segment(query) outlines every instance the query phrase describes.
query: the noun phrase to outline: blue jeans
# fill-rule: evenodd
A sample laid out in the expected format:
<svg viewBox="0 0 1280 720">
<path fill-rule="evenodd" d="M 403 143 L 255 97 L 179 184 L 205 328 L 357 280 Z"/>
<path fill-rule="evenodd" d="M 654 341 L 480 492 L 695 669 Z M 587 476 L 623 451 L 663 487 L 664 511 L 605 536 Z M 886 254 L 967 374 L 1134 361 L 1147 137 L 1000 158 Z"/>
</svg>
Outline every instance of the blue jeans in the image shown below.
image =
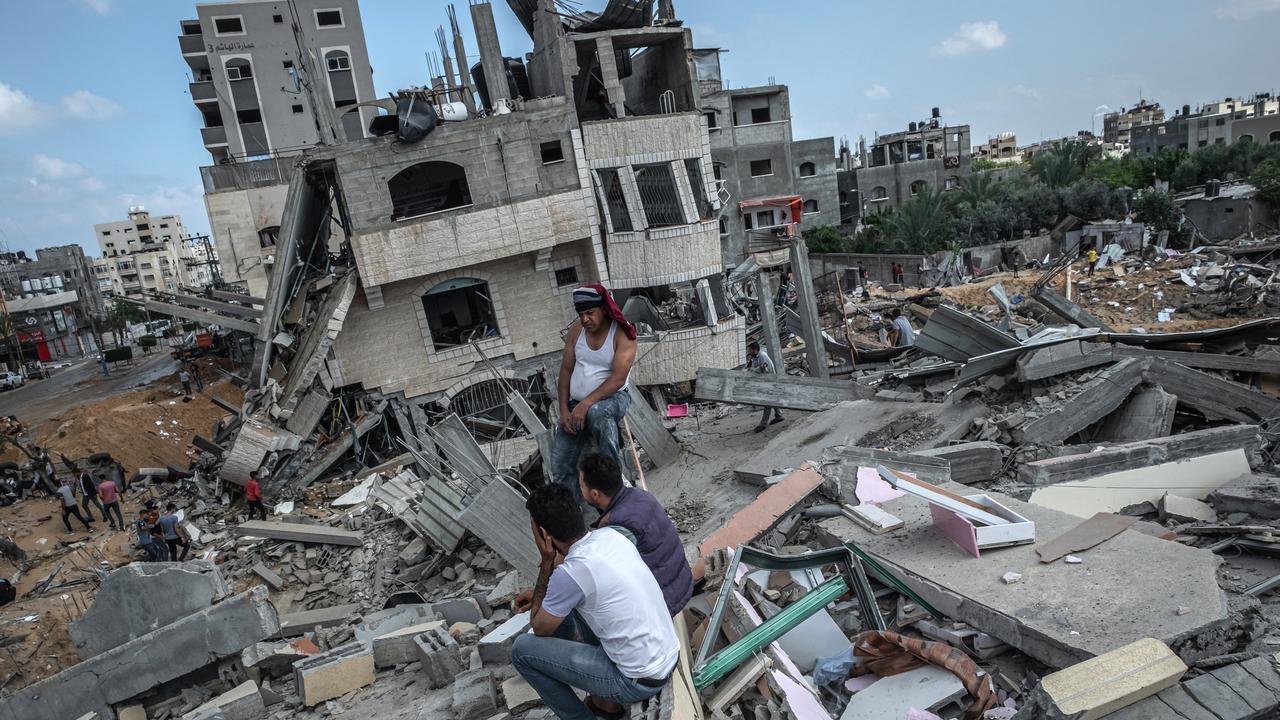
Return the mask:
<svg viewBox="0 0 1280 720">
<path fill-rule="evenodd" d="M 623 675 L 599 645 L 599 641 L 575 612 L 566 618 L 553 636 L 543 637 L 525 633 L 516 639 L 512 648 L 512 664 L 560 720 L 594 720 L 594 715 L 574 693 L 573 688 L 582 689 L 594 697 L 625 705 L 643 701 L 657 695 L 663 688 L 649 687 Z"/>
<path fill-rule="evenodd" d="M 613 395 L 598 402 L 588 409 L 585 426 L 574 435 L 557 426 L 551 456 L 551 467 L 553 479 L 571 489 L 578 502 L 583 503 L 578 481 L 578 461 L 584 447 L 589 440 L 593 440 L 598 453 L 610 455 L 620 466 L 618 425 L 626 414 L 631 402 L 629 389 L 623 387 Z M 570 401 L 569 407 L 570 413 L 577 406 L 578 402 Z"/>
</svg>

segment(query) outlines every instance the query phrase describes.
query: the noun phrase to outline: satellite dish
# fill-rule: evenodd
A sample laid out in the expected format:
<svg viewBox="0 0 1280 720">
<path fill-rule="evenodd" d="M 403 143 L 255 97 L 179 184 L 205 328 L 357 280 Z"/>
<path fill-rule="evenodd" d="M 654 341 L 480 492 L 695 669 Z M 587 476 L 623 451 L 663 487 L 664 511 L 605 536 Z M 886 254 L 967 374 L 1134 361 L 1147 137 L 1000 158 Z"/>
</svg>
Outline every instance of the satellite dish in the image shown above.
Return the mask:
<svg viewBox="0 0 1280 720">
<path fill-rule="evenodd" d="M 396 132 L 397 137 L 401 142 L 412 143 L 419 141 L 435 129 L 437 122 L 436 111 L 430 102 L 412 96 L 399 100 L 396 104 L 396 114 L 398 125 Z"/>
</svg>

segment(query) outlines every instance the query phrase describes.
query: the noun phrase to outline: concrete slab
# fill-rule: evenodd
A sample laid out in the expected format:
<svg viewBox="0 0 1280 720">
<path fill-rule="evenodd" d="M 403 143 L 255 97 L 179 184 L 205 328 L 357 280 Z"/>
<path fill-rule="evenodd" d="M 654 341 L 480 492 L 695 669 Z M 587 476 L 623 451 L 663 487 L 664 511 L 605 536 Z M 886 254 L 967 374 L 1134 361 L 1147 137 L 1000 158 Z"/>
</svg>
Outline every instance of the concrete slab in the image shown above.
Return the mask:
<svg viewBox="0 0 1280 720">
<path fill-rule="evenodd" d="M 1178 522 L 1214 522 L 1217 518 L 1217 514 L 1212 506 L 1202 501 L 1166 492 L 1161 498 L 1158 508 L 1161 519 L 1172 519 Z"/>
<path fill-rule="evenodd" d="M 453 685 L 453 710 L 456 720 L 479 720 L 487 718 L 497 711 L 497 689 L 493 671 L 486 669 L 467 671 L 458 676 Z"/>
<path fill-rule="evenodd" d="M 437 619 L 437 615 L 433 610 L 432 605 L 427 603 L 416 603 L 414 604 L 398 605 L 394 607 L 364 615 L 363 621 L 354 628 L 354 636 L 358 641 L 371 641 L 375 638 L 401 629 Z"/>
<path fill-rule="evenodd" d="M 1254 517 L 1269 520 L 1280 519 L 1280 478 L 1269 476 L 1250 474 L 1242 474 L 1210 493 L 1207 499 L 1217 512 L 1225 514 L 1244 512 Z"/>
<path fill-rule="evenodd" d="M 513 616 L 479 639 L 478 646 L 478 651 L 483 662 L 491 664 L 509 663 L 511 658 L 511 648 L 515 638 L 527 632 L 531 626 L 530 613 L 526 611 Z"/>
<path fill-rule="evenodd" d="M 976 558 L 967 556 L 933 525 L 927 503 L 910 496 L 885 502 L 881 507 L 904 521 L 904 529 L 877 536 L 840 516 L 819 523 L 819 536 L 827 547 L 850 541 L 868 553 L 940 611 L 1012 645 L 1053 668 L 1065 667 L 1148 636 L 1170 644 L 1225 622 L 1228 612 L 1225 596 L 1218 586 L 1215 572 L 1222 560 L 1209 552 L 1158 539 L 1138 532 L 1123 532 L 1089 551 L 1088 564 L 1040 563 L 1035 544 L 993 549 Z M 1077 517 L 1021 501 L 999 493 L 988 492 L 997 502 L 1036 523 L 1037 538 L 1055 538 L 1081 523 Z M 999 579 L 1007 570 L 1023 574 L 1023 581 L 1007 586 Z M 945 488 L 957 493 L 969 492 L 964 486 L 949 484 Z M 1174 610 L 1183 605 L 1193 610 L 1180 616 Z"/>
<path fill-rule="evenodd" d="M 128 700 L 159 685 L 203 667 L 220 658 L 236 655 L 245 648 L 278 632 L 278 620 L 265 588 L 255 587 L 249 591 L 232 597 L 95 656 L 41 681 L 30 685 L 0 701 L 0 720 L 60 720 L 81 715 L 89 709 L 111 718 L 109 705 Z M 144 663 L 135 662 L 140 656 L 148 660 Z"/>
<path fill-rule="evenodd" d="M 1166 392 L 1157 386 L 1136 389 L 1126 403 L 1105 419 L 1096 437 L 1100 440 L 1115 442 L 1128 442 L 1145 440 L 1168 436 L 1172 432 L 1177 403 L 1177 396 Z"/>
<path fill-rule="evenodd" d="M 266 708 L 256 682 L 249 680 L 222 694 L 217 696 L 183 716 L 183 720 L 189 720 L 211 711 L 217 711 L 224 720 L 257 720 L 265 715 Z"/>
<path fill-rule="evenodd" d="M 446 627 L 443 620 L 436 620 L 392 631 L 371 640 L 374 652 L 375 667 L 381 668 L 412 663 L 420 659 L 414 638 L 422 633 Z"/>
<path fill-rule="evenodd" d="M 733 403 L 794 410 L 819 411 L 830 409 L 840 402 L 869 398 L 875 394 L 874 390 L 845 379 L 768 375 L 755 372 L 704 367 L 698 369 L 695 390 L 695 400 Z"/>
<path fill-rule="evenodd" d="M 329 627 L 344 623 L 353 616 L 359 614 L 359 604 L 346 604 L 281 615 L 279 637 L 293 637 L 310 631 L 316 627 Z"/>
<path fill-rule="evenodd" d="M 1183 460 L 1243 448 L 1252 465 L 1259 446 L 1258 427 L 1253 425 L 1239 425 L 1204 429 L 1163 438 L 1111 446 L 1098 449 L 1097 445 L 1064 447 L 1072 452 L 1053 458 L 1023 464 L 1019 471 L 1019 481 L 1031 486 L 1042 486 Z"/>
<path fill-rule="evenodd" d="M 517 675 L 503 682 L 501 686 L 502 694 L 507 710 L 512 713 L 522 713 L 542 703 L 541 698 L 538 694 L 521 676 Z"/>
<path fill-rule="evenodd" d="M 883 720 L 887 718 L 906 718 L 910 709 L 931 710 L 942 706 L 964 695 L 964 685 L 958 677 L 949 671 L 933 665 L 926 665 L 903 673 L 882 678 L 867 688 L 854 694 L 839 720 Z"/>
<path fill-rule="evenodd" d="M 304 706 L 311 707 L 328 700 L 340 697 L 351 691 L 373 683 L 375 679 L 375 665 L 371 643 L 355 641 L 334 648 L 322 654 L 310 657 L 295 664 L 294 669 L 296 690 Z"/>
<path fill-rule="evenodd" d="M 1014 433 L 1027 443 L 1050 444 L 1064 441 L 1116 410 L 1126 399 L 1134 388 L 1141 383 L 1149 361 L 1127 358 L 1100 373 L 1093 379 L 1080 388 L 1078 393 L 1043 416 L 1021 427 Z"/>
<path fill-rule="evenodd" d="M 1009 452 L 1009 448 L 999 443 L 988 441 L 970 441 L 931 449 L 912 451 L 916 455 L 947 460 L 950 465 L 950 478 L 952 482 L 968 485 L 991 480 L 1003 467 L 1004 456 Z"/>
<path fill-rule="evenodd" d="M 1043 677 L 1039 688 L 1060 714 L 1078 720 L 1095 720 L 1177 684 L 1188 668 L 1163 642 L 1149 638 L 1145 638 Z"/>
<path fill-rule="evenodd" d="M 362 546 L 362 533 L 321 525 L 266 521 L 247 521 L 235 527 L 232 532 L 239 537 L 257 537 L 308 543 L 330 544 L 348 546 Z"/>
<path fill-rule="evenodd" d="M 134 563 L 112 571 L 101 583 L 91 606 L 80 618 L 69 625 L 68 630 L 80 659 L 86 660 L 208 607 L 232 593 L 217 566 L 208 561 L 192 561 L 185 563 Z"/>
<path fill-rule="evenodd" d="M 1122 471 L 1080 480 L 1065 482 L 1037 489 L 1029 497 L 1035 504 L 1087 518 L 1097 512 L 1118 512 L 1124 507 L 1145 502 L 1158 503 L 1165 492 L 1175 488 L 1180 495 L 1200 500 L 1230 480 L 1250 471 L 1244 450 L 1236 450 L 1196 457 L 1181 461 Z"/>
</svg>

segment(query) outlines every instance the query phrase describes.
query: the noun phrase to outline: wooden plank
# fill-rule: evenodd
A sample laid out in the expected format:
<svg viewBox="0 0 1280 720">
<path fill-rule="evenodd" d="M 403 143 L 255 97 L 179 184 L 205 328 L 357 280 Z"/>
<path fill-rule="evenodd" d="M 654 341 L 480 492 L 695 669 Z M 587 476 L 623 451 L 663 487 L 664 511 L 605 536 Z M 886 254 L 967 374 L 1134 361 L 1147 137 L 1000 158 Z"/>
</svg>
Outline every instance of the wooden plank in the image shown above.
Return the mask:
<svg viewBox="0 0 1280 720">
<path fill-rule="evenodd" d="M 1047 542 L 1037 545 L 1036 550 L 1042 563 L 1052 562 L 1070 553 L 1077 552 L 1091 548 L 1113 537 L 1131 526 L 1137 519 L 1136 517 L 1100 512 L 1061 535 Z"/>
<path fill-rule="evenodd" d="M 694 399 L 797 410 L 816 411 L 827 410 L 842 401 L 873 398 L 875 391 L 846 380 L 838 380 L 762 374 L 753 372 L 712 368 L 699 368 Z"/>
<path fill-rule="evenodd" d="M 217 325 L 229 330 L 235 330 L 253 334 L 259 332 L 259 326 L 256 322 L 217 314 L 209 311 L 185 307 L 179 305 L 151 300 L 146 300 L 143 304 L 147 310 L 161 314 L 213 325 Z"/>
<path fill-rule="evenodd" d="M 904 527 L 904 521 L 872 504 L 866 504 L 854 506 L 845 504 L 842 508 L 844 515 L 867 530 L 875 534 L 883 534 Z"/>
<path fill-rule="evenodd" d="M 983 505 L 945 489 L 911 477 L 880 465 L 877 470 L 884 479 L 898 489 L 920 497 L 930 502 L 987 525 L 999 525 L 1008 524 L 1008 520 L 992 513 Z"/>
<path fill-rule="evenodd" d="M 646 399 L 633 388 L 632 399 L 626 415 L 631 430 L 634 434 L 635 439 L 645 450 L 650 460 L 659 468 L 676 461 L 682 453 L 682 448 L 663 424 L 657 412 L 650 407 Z"/>
</svg>

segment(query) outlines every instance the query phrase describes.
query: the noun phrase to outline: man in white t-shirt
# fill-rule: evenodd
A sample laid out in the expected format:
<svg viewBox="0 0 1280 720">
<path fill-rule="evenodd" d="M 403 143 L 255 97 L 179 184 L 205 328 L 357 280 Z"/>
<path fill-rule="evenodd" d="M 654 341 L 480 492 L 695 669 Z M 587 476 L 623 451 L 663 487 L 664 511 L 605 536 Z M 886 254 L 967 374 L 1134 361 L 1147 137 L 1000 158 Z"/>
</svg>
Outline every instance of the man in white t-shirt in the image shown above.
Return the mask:
<svg viewBox="0 0 1280 720">
<path fill-rule="evenodd" d="M 890 311 L 891 324 L 888 335 L 892 346 L 895 347 L 914 346 L 915 342 L 915 333 L 908 319 L 902 315 L 900 308 L 895 308 Z"/>
<path fill-rule="evenodd" d="M 512 647 L 512 664 L 560 720 L 590 720 L 623 716 L 625 706 L 653 697 L 665 686 L 677 663 L 680 645 L 658 583 L 630 539 L 616 528 L 606 527 L 588 532 L 573 493 L 556 482 L 537 487 L 527 502 L 533 535 L 542 559 L 536 586 L 515 598 L 516 612 L 530 611 L 533 633 L 518 637 Z M 584 701 L 577 699 L 574 687 L 589 693 Z"/>
</svg>

